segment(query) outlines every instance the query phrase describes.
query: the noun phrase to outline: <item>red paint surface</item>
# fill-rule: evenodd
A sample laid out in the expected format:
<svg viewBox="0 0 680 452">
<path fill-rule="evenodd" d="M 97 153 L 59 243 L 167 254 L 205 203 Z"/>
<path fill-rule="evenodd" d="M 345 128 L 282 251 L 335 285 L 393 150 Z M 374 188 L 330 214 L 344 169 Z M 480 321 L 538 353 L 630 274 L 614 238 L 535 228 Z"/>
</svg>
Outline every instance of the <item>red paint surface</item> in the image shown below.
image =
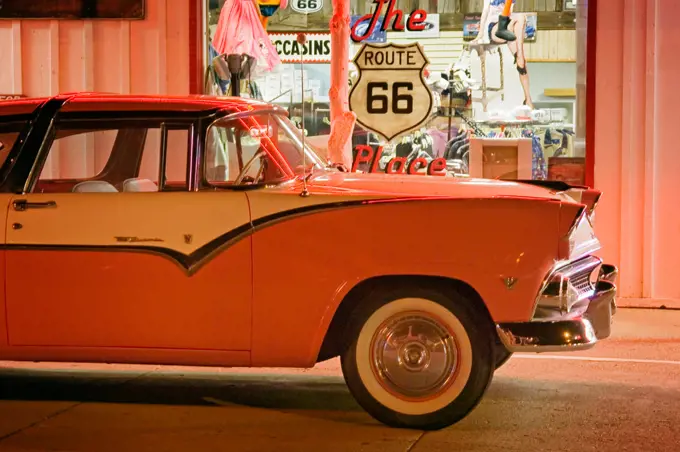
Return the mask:
<svg viewBox="0 0 680 452">
<path fill-rule="evenodd" d="M 107 94 L 92 94 L 80 93 L 73 96 L 60 110 L 64 112 L 89 111 L 181 111 L 196 112 L 223 109 L 230 109 L 237 112 L 250 110 L 254 111 L 264 109 L 271 110 L 272 106 L 261 101 L 242 98 L 219 98 L 201 95 L 183 96 L 161 95 L 129 95 Z"/>
<path fill-rule="evenodd" d="M 250 346 L 251 306 L 251 259 L 250 238 L 246 238 L 220 254 L 191 276 L 174 262 L 163 256 L 142 252 L 63 250 L 6 250 L 7 273 L 6 299 L 9 324 L 9 344 L 15 346 L 72 347 L 113 347 L 159 349 L 248 350 Z M 35 275 L 40 275 L 40 284 L 35 283 Z M 71 270 L 54 272 L 55 268 Z"/>
<path fill-rule="evenodd" d="M 409 203 L 376 203 L 307 215 L 260 230 L 253 236 L 254 288 L 252 357 L 254 366 L 312 366 L 326 330 L 340 302 L 354 285 L 368 278 L 385 275 L 425 275 L 455 278 L 466 282 L 479 292 L 495 321 L 528 321 L 533 311 L 536 294 L 558 251 L 559 204 L 518 199 L 454 200 L 443 199 Z M 519 281 L 510 293 L 504 285 L 503 277 L 516 277 Z M 254 211 L 259 203 L 270 201 L 249 195 Z M 343 240 L 328 240 L 327 237 L 343 237 Z M 392 225 L 392 229 L 386 234 L 385 225 Z M 429 246 L 433 239 L 438 243 L 437 247 Z"/>
</svg>

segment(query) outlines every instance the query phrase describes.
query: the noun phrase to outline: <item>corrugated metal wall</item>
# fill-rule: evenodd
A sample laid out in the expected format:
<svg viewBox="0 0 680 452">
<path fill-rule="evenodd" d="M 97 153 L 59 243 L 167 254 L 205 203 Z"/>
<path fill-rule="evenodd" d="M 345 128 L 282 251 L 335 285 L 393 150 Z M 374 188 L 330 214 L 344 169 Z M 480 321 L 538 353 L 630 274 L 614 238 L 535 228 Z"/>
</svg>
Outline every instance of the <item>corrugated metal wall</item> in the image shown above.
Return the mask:
<svg viewBox="0 0 680 452">
<path fill-rule="evenodd" d="M 50 20 L 0 21 L 0 94 L 23 94 L 29 96 L 40 96 L 73 91 L 100 91 L 126 93 L 172 93 L 185 94 L 189 92 L 189 3 L 185 0 L 147 0 L 147 19 L 140 21 L 64 21 Z"/>
<path fill-rule="evenodd" d="M 147 0 L 146 20 L 137 21 L 105 20 L 62 21 L 48 20 L 0 21 L 0 94 L 22 94 L 28 96 L 47 96 L 65 92 L 90 91 L 141 94 L 188 94 L 190 89 L 189 34 L 189 3 L 185 0 Z M 91 177 L 100 170 L 111 149 L 109 132 L 80 135 L 56 142 L 52 148 L 41 178 Z M 157 178 L 159 132 L 153 130 L 147 140 L 148 148 L 156 152 L 145 152 L 142 177 Z"/>
<path fill-rule="evenodd" d="M 655 306 L 664 304 L 677 306 L 680 301 L 680 212 L 678 200 L 680 189 L 680 160 L 678 156 L 677 111 L 680 100 L 677 75 L 680 71 L 680 61 L 677 56 L 678 31 L 675 20 L 680 14 L 680 3 L 676 0 L 663 0 L 644 2 L 637 0 L 624 0 L 613 10 L 604 2 L 598 2 L 597 37 L 597 77 L 587 82 L 596 84 L 595 153 L 595 186 L 604 193 L 597 212 L 596 228 L 603 245 L 603 257 L 620 267 L 620 296 L 627 298 L 658 299 L 648 304 Z M 635 303 L 647 304 L 641 300 Z"/>
</svg>

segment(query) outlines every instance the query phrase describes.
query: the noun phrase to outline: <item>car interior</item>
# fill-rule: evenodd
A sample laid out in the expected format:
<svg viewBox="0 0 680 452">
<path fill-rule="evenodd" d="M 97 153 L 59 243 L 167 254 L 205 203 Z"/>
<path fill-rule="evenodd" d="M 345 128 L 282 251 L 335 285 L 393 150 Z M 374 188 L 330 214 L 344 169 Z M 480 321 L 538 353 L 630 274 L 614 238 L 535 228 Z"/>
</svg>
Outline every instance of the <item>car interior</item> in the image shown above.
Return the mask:
<svg viewBox="0 0 680 452">
<path fill-rule="evenodd" d="M 123 181 L 121 190 L 117 189 L 114 185 L 104 180 L 91 180 L 79 182 L 73 186 L 71 191 L 80 193 L 87 192 L 132 192 L 156 192 L 159 190 L 157 184 L 149 179 L 139 178 L 130 178 Z"/>
<path fill-rule="evenodd" d="M 215 189 L 257 184 L 282 180 L 290 170 L 287 166 L 300 160 L 301 151 L 283 132 L 277 122 L 269 116 L 242 118 L 221 123 L 217 121 L 208 131 L 205 155 L 204 185 Z M 158 174 L 154 180 L 140 175 L 143 154 L 151 149 L 160 153 L 159 145 L 148 146 L 147 138 L 150 128 L 144 127 L 125 127 L 127 128 L 94 130 L 62 129 L 57 132 L 55 140 L 60 140 L 59 155 L 72 146 L 83 148 L 82 140 L 75 144 L 63 138 L 95 132 L 116 132 L 110 135 L 111 146 L 105 166 L 99 173 L 87 178 L 60 178 L 47 174 L 41 176 L 32 190 L 39 193 L 73 193 L 159 192 Z M 186 181 L 165 180 L 161 183 L 163 191 L 181 191 L 186 189 Z"/>
<path fill-rule="evenodd" d="M 126 128 L 117 130 L 108 159 L 102 171 L 95 175 L 84 180 L 80 178 L 58 178 L 40 177 L 34 188 L 34 192 L 43 193 L 62 193 L 67 192 L 82 193 L 91 192 L 96 193 L 119 192 L 158 192 L 159 188 L 157 183 L 147 178 L 139 177 L 143 154 L 149 129 L 145 128 Z M 172 191 L 183 190 L 185 186 L 184 180 L 178 183 L 167 181 L 164 187 L 164 191 Z M 92 131 L 72 130 L 63 130 L 57 133 L 56 140 Z M 64 152 L 63 145 L 59 152 Z"/>
</svg>

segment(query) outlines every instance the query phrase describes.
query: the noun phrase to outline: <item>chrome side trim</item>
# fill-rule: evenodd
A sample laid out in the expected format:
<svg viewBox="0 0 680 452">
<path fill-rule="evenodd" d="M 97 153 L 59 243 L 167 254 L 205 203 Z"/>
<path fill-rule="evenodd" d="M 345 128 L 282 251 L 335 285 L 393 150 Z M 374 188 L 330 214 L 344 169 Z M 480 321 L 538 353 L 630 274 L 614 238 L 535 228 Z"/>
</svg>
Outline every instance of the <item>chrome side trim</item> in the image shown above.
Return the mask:
<svg viewBox="0 0 680 452">
<path fill-rule="evenodd" d="M 574 232 L 584 217 L 587 218 L 587 212 L 585 204 L 581 207 L 580 207 L 575 219 L 571 225 L 568 231 L 563 238 L 564 239 L 568 239 Z"/>
</svg>

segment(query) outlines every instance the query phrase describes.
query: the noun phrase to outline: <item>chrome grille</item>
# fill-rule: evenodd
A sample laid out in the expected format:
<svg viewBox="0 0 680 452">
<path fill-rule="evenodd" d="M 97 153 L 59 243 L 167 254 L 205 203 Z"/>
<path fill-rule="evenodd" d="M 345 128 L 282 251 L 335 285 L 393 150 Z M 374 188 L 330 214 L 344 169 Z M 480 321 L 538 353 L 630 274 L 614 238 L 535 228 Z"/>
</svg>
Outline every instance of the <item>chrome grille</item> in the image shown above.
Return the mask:
<svg viewBox="0 0 680 452">
<path fill-rule="evenodd" d="M 591 296 L 594 292 L 602 261 L 598 257 L 590 256 L 556 268 L 547 277 L 536 301 L 536 308 L 558 310 L 562 313 L 571 312 L 572 308 L 581 301 Z"/>
<path fill-rule="evenodd" d="M 546 284 L 539 295 L 540 297 L 545 290 L 549 289 L 551 281 L 560 280 L 561 278 L 568 279 L 571 286 L 575 288 L 580 296 L 594 290 L 594 282 L 601 266 L 601 260 L 593 256 L 589 256 L 578 261 L 570 263 L 564 266 L 559 267 L 551 272 L 546 279 Z"/>
<path fill-rule="evenodd" d="M 594 284 L 601 265 L 601 259 L 592 256 L 587 258 L 580 260 L 558 270 L 556 273 L 560 274 L 569 279 L 570 283 L 578 292 L 581 296 L 591 292 L 595 289 Z"/>
<path fill-rule="evenodd" d="M 591 274 L 594 270 L 592 269 L 587 269 L 581 272 L 570 276 L 570 281 L 580 294 L 588 292 L 594 289 L 593 285 L 590 278 Z"/>
</svg>

